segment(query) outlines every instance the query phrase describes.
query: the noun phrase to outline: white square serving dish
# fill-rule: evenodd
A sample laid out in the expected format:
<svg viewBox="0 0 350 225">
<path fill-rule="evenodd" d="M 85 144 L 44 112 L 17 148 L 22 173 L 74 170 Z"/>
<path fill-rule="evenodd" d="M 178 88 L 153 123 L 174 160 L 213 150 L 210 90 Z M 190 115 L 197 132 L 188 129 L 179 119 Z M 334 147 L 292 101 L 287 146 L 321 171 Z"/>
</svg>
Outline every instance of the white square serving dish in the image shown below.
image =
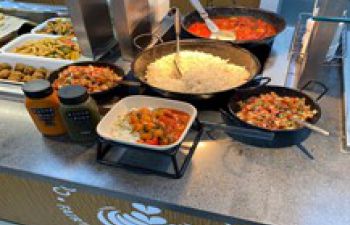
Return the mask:
<svg viewBox="0 0 350 225">
<path fill-rule="evenodd" d="M 48 70 L 49 73 L 56 70 L 61 67 L 61 66 L 51 62 L 50 63 L 40 60 L 35 61 L 25 58 L 19 58 L 15 56 L 12 55 L 0 54 L 0 63 L 5 63 L 9 64 L 12 68 L 15 67 L 16 64 L 20 63 L 24 64 L 28 66 L 33 66 L 33 67 L 38 69 L 38 68 L 42 67 Z M 6 79 L 1 79 L 0 77 L 0 83 L 14 84 L 19 85 L 23 84 L 23 82 L 19 82 L 13 81 Z"/>
<path fill-rule="evenodd" d="M 68 18 L 62 17 L 57 17 L 55 18 L 51 18 L 38 25 L 31 30 L 31 33 L 34 34 L 41 34 L 39 33 L 38 32 L 47 26 L 48 22 L 53 21 L 55 21 L 59 19 L 66 21 L 72 21 Z M 58 36 L 60 35 L 50 34 L 53 35 Z"/>
<path fill-rule="evenodd" d="M 58 38 L 63 36 L 54 35 L 40 34 L 25 34 L 16 38 L 2 47 L 0 50 L 3 53 L 1 54 L 16 56 L 17 58 L 26 59 L 34 61 L 38 61 L 38 60 L 50 63 L 50 62 L 58 65 L 61 66 L 73 63 L 74 62 L 81 61 L 85 61 L 92 60 L 82 55 L 81 56 L 81 57 L 75 61 L 71 60 L 52 58 L 45 57 L 39 56 L 27 55 L 10 52 L 12 50 L 28 41 L 35 40 L 39 40 L 45 38 Z"/>
<path fill-rule="evenodd" d="M 197 115 L 197 111 L 195 107 L 188 103 L 182 102 L 180 101 L 154 97 L 140 95 L 137 95 L 124 98 L 114 105 L 112 108 L 100 122 L 97 127 L 97 131 L 98 135 L 105 139 L 116 143 L 128 145 L 136 147 L 162 151 L 171 149 L 180 144 L 184 139 L 189 130 L 193 123 Z M 157 146 L 123 140 L 112 136 L 111 133 L 114 123 L 119 116 L 122 116 L 134 109 L 143 108 L 141 107 L 156 108 L 169 108 L 179 110 L 187 113 L 190 115 L 190 119 L 184 131 L 179 139 L 175 143 L 168 145 Z"/>
</svg>

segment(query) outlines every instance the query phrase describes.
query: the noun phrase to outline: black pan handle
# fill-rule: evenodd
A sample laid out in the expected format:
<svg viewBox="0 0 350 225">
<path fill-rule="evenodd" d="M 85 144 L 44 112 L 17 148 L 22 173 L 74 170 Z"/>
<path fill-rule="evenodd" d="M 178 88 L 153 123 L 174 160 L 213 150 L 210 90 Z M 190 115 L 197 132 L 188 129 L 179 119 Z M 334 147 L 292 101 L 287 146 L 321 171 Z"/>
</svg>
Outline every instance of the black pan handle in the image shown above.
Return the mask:
<svg viewBox="0 0 350 225">
<path fill-rule="evenodd" d="M 141 51 L 144 50 L 148 49 L 156 45 L 158 42 L 163 43 L 164 43 L 164 41 L 161 36 L 161 34 L 157 34 L 157 30 L 163 30 L 161 29 L 156 29 L 156 31 L 152 33 L 145 33 L 138 35 L 133 39 L 133 43 L 136 48 Z M 174 7 L 173 7 L 169 9 L 168 13 L 162 20 L 158 28 L 166 27 L 170 25 L 173 26 L 173 18 L 178 8 Z M 142 47 L 138 42 L 141 38 L 145 38 L 146 37 L 150 37 L 151 39 L 150 43 L 148 43 L 148 46 Z M 171 24 L 169 24 L 169 21 L 171 21 Z"/>
<path fill-rule="evenodd" d="M 223 108 L 220 108 L 219 111 L 221 114 L 228 118 L 232 120 L 234 120 L 234 119 L 230 112 L 229 112 Z"/>
<path fill-rule="evenodd" d="M 141 51 L 153 47 L 158 42 L 162 43 L 164 42 L 162 38 L 156 34 L 149 33 L 145 33 L 143 34 L 138 35 L 133 39 L 133 43 L 136 48 Z M 143 38 L 146 37 L 151 37 L 151 40 L 147 47 L 143 47 L 138 43 L 139 39 Z"/>
<path fill-rule="evenodd" d="M 227 124 L 214 123 L 207 121 L 201 121 L 201 124 L 205 127 L 210 130 L 217 129 L 222 130 L 229 134 L 238 135 L 249 138 L 253 138 L 268 141 L 270 141 L 274 140 L 274 133 L 270 132 L 261 131 L 259 130 L 251 129 L 235 126 L 225 125 Z"/>
<path fill-rule="evenodd" d="M 319 101 L 329 90 L 327 86 L 321 82 L 315 80 L 311 80 L 307 82 L 304 86 L 300 88 L 300 91 L 303 91 L 312 84 L 320 86 L 323 90 L 322 91 L 319 95 L 315 100 L 315 101 Z"/>
<path fill-rule="evenodd" d="M 121 85 L 129 87 L 141 87 L 142 85 L 142 83 L 137 81 L 123 80 L 120 82 L 120 86 Z"/>
<path fill-rule="evenodd" d="M 251 91 L 265 86 L 271 82 L 271 78 L 269 77 L 264 77 L 258 76 L 260 77 L 255 78 L 250 81 L 251 82 L 256 81 L 254 82 L 259 82 L 259 84 L 255 86 L 246 88 L 238 88 L 235 90 L 240 91 Z"/>
</svg>

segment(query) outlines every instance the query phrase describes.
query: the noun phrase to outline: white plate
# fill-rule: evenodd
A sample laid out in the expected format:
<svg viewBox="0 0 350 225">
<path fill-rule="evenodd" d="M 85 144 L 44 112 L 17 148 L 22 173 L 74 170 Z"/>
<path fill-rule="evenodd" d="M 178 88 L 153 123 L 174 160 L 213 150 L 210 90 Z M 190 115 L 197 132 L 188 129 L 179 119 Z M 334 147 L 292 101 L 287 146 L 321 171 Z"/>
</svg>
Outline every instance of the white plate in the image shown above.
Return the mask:
<svg viewBox="0 0 350 225">
<path fill-rule="evenodd" d="M 10 51 L 28 41 L 35 40 L 39 40 L 45 38 L 54 38 L 63 37 L 61 36 L 54 35 L 40 34 L 25 34 L 18 37 L 7 44 L 0 49 L 0 50 L 3 54 L 15 56 L 19 58 L 31 60 L 31 59 L 38 60 L 39 60 L 50 63 L 51 62 L 60 66 L 66 65 L 74 62 L 81 61 L 87 61 L 92 59 L 86 57 L 82 55 L 81 56 L 80 58 L 74 61 L 72 60 L 59 59 L 55 58 L 51 58 L 39 56 L 27 55 L 15 53 L 13 53 Z"/>
<path fill-rule="evenodd" d="M 197 111 L 195 107 L 188 103 L 178 101 L 140 95 L 137 95 L 124 98 L 114 105 L 112 108 L 100 122 L 97 127 L 97 131 L 98 135 L 107 140 L 122 144 L 154 150 L 168 150 L 180 144 L 184 139 L 189 130 L 193 123 L 197 115 Z M 126 114 L 130 111 L 134 109 L 143 108 L 141 107 L 158 108 L 169 108 L 179 110 L 187 113 L 190 115 L 190 119 L 184 131 L 179 139 L 174 143 L 170 145 L 165 145 L 159 146 L 151 145 L 124 140 L 116 138 L 111 135 L 114 124 L 118 117 Z"/>
<path fill-rule="evenodd" d="M 68 18 L 62 17 L 56 17 L 58 18 L 53 18 L 49 19 L 42 23 L 38 25 L 34 28 L 31 31 L 32 34 L 38 34 L 37 32 L 41 30 L 47 26 L 48 22 L 58 20 L 56 19 L 61 19 L 65 21 L 72 21 Z M 56 35 L 54 36 L 58 36 L 60 35 Z M 55 34 L 50 34 L 53 35 Z"/>
</svg>

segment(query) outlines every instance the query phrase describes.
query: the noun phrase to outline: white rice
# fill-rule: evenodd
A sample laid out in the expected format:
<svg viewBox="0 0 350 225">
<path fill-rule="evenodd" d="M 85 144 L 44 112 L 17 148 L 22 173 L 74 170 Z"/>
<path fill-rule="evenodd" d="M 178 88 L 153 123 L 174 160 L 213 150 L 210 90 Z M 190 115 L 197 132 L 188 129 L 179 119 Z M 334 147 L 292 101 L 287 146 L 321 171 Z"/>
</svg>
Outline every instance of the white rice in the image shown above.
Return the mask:
<svg viewBox="0 0 350 225">
<path fill-rule="evenodd" d="M 128 119 L 126 115 L 122 116 L 119 116 L 115 122 L 114 122 L 111 130 L 111 134 L 112 136 L 121 140 L 135 142 L 139 140 L 140 138 L 138 133 L 137 132 L 133 132 L 131 125 L 129 123 Z"/>
<path fill-rule="evenodd" d="M 179 66 L 183 76 L 180 79 L 176 77 L 177 74 L 174 62 L 175 53 L 162 57 L 149 65 L 146 72 L 146 79 L 150 85 L 163 89 L 171 91 L 189 93 L 207 93 L 221 91 L 233 88 L 245 83 L 250 76 L 249 72 L 243 67 L 228 63 L 228 61 L 216 56 L 204 52 L 183 50 L 180 54 L 180 64 Z"/>
</svg>

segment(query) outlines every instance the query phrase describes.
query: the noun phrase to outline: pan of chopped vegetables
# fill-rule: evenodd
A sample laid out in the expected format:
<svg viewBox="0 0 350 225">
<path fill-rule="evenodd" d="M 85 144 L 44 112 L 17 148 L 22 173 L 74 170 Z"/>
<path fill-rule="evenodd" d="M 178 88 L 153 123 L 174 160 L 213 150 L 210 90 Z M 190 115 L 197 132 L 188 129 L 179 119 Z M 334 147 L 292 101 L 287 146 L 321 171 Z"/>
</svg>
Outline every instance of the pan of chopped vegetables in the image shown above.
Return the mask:
<svg viewBox="0 0 350 225">
<path fill-rule="evenodd" d="M 224 120 L 231 125 L 239 125 L 248 128 L 258 129 L 274 133 L 274 138 L 271 142 L 267 141 L 256 140 L 235 135 L 234 138 L 244 142 L 259 146 L 268 147 L 284 147 L 298 144 L 305 140 L 310 135 L 311 131 L 302 125 L 297 121 L 304 121 L 313 124 L 317 123 L 321 116 L 321 109 L 317 102 L 327 93 L 328 89 L 324 84 L 316 81 L 309 81 L 304 87 L 299 90 L 278 86 L 265 86 L 258 89 L 242 92 L 237 92 L 231 99 L 228 105 L 229 115 L 223 115 Z M 315 100 L 302 91 L 312 85 L 319 85 L 323 90 Z"/>
<path fill-rule="evenodd" d="M 101 62 L 79 62 L 70 64 L 60 68 L 57 70 L 52 72 L 48 78 L 52 85 L 55 90 L 68 85 L 79 85 L 85 87 L 90 95 L 96 100 L 102 101 L 109 99 L 120 85 L 123 80 L 124 76 L 124 71 L 119 67 L 113 64 Z"/>
</svg>

